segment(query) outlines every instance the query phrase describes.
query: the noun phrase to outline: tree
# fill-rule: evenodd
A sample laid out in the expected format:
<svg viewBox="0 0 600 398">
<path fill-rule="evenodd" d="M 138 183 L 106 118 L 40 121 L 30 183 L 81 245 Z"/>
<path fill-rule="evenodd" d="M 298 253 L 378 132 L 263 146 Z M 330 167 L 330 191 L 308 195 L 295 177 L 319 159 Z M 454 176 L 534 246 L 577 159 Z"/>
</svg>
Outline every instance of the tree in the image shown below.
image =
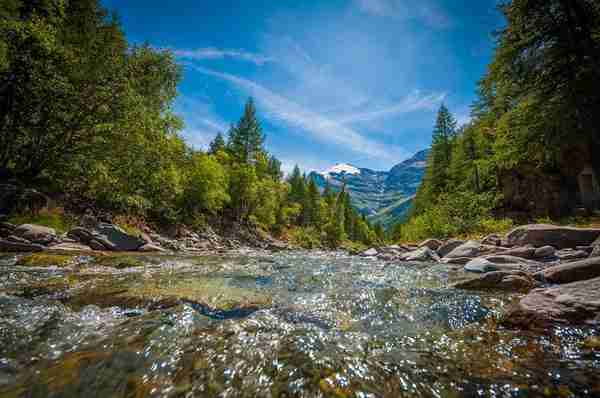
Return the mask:
<svg viewBox="0 0 600 398">
<path fill-rule="evenodd" d="M 448 177 L 448 168 L 450 164 L 453 144 L 456 137 L 456 131 L 457 123 L 446 106 L 442 104 L 439 110 L 433 133 L 432 142 L 432 146 L 430 154 L 430 169 L 428 172 L 429 182 L 433 191 L 438 192 L 443 191 L 447 183 Z"/>
<path fill-rule="evenodd" d="M 253 99 L 249 98 L 245 106 L 244 114 L 236 126 L 230 130 L 229 149 L 236 160 L 245 164 L 250 164 L 256 162 L 259 156 L 265 152 L 263 146 L 265 139 L 262 129 L 256 115 L 256 110 Z"/>
<path fill-rule="evenodd" d="M 319 191 L 316 183 L 314 178 L 310 177 L 306 193 L 304 200 L 304 213 L 303 222 L 305 226 L 312 226 L 316 227 L 320 230 L 321 214 L 321 199 Z"/>
<path fill-rule="evenodd" d="M 187 210 L 189 214 L 201 213 L 202 212 L 214 214 L 221 210 L 225 204 L 229 202 L 230 198 L 227 192 L 228 177 L 223 167 L 211 156 L 198 153 L 193 156 L 185 178 L 185 188 L 183 193 L 181 206 Z"/>
<path fill-rule="evenodd" d="M 222 133 L 219 132 L 211 142 L 209 145 L 209 148 L 208 153 L 212 155 L 216 154 L 221 151 L 224 151 L 226 148 L 226 144 L 224 139 Z"/>
<path fill-rule="evenodd" d="M 292 173 L 287 182 L 290 184 L 290 192 L 288 198 L 290 202 L 303 203 L 306 192 L 306 184 L 305 179 L 300 170 L 297 164 L 294 168 Z"/>
</svg>

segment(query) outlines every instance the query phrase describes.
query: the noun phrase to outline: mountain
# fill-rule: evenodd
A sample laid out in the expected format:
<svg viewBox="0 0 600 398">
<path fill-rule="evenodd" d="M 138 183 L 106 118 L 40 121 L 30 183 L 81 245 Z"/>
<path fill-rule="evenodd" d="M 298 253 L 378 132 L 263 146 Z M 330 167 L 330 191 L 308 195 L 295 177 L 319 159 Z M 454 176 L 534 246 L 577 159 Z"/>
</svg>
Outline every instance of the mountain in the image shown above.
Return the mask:
<svg viewBox="0 0 600 398">
<path fill-rule="evenodd" d="M 424 150 L 417 153 L 412 157 L 398 164 L 388 171 L 376 171 L 365 168 L 360 168 L 350 164 L 341 163 L 321 172 L 312 172 L 310 176 L 315 179 L 318 186 L 323 189 L 328 179 L 333 189 L 340 190 L 345 182 L 353 203 L 360 213 L 367 215 L 371 221 L 382 224 L 388 227 L 401 220 L 406 214 L 409 208 L 423 177 L 429 150 Z"/>
</svg>

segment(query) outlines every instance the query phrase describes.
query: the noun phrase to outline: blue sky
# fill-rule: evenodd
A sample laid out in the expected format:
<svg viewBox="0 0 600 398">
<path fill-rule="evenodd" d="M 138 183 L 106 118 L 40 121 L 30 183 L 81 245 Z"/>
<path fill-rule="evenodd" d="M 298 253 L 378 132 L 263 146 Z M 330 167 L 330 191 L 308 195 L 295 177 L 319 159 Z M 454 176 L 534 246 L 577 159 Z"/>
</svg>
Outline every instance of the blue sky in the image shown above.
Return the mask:
<svg viewBox="0 0 600 398">
<path fill-rule="evenodd" d="M 494 44 L 493 31 L 501 28 L 503 20 L 495 7 L 497 0 L 259 0 L 252 1 L 234 0 L 103 0 L 104 5 L 119 14 L 130 42 L 147 42 L 156 47 L 173 49 L 185 67 L 176 110 L 187 123 L 183 134 L 190 144 L 200 148 L 205 147 L 218 131 L 225 131 L 230 123 L 238 120 L 247 97 L 254 96 L 266 135 L 268 149 L 283 161 L 287 171 L 296 163 L 306 170 L 321 170 L 339 162 L 348 162 L 357 166 L 386 170 L 429 144 L 437 110 L 443 100 L 460 122 L 468 120 L 470 105 L 475 98 L 476 86 L 492 56 Z"/>
</svg>

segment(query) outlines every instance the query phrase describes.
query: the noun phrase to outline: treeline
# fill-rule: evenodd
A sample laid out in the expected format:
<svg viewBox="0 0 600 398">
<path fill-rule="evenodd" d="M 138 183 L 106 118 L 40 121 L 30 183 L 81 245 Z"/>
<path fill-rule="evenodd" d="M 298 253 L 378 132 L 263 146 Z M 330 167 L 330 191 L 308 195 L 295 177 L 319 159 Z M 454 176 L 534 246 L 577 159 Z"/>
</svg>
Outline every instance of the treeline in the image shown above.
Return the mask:
<svg viewBox="0 0 600 398">
<path fill-rule="evenodd" d="M 226 137 L 218 134 L 207 152 L 191 149 L 178 134 L 184 125 L 172 110 L 182 72 L 171 53 L 146 46 L 129 46 L 117 17 L 111 15 L 95 0 L 5 0 L 0 3 L 0 175 L 2 179 L 12 178 L 25 186 L 42 187 L 48 192 L 63 192 L 68 202 L 166 224 L 183 223 L 196 227 L 209 223 L 221 225 L 247 225 L 294 239 L 305 246 L 337 246 L 348 239 L 368 244 L 377 240 L 375 229 L 351 207 L 348 193 L 343 190 L 337 194 L 328 189 L 323 193 L 297 169 L 287 182 L 283 178 L 280 162 L 266 151 L 262 131 L 253 101 L 249 99 L 239 123 L 232 126 Z"/>
<path fill-rule="evenodd" d="M 473 233 L 484 233 L 504 228 L 510 223 L 493 217 L 519 211 L 527 217 L 559 216 L 573 210 L 578 190 L 577 176 L 588 162 L 600 177 L 600 82 L 600 2 L 593 0 L 514 0 L 499 5 L 508 25 L 497 35 L 497 46 L 493 60 L 479 85 L 479 98 L 472 106 L 472 121 L 459 129 L 446 107 L 440 109 L 433 136 L 432 149 L 424 181 L 418 192 L 409 222 L 396 228 L 395 237 L 412 241 L 433 236 L 441 237 Z"/>
</svg>

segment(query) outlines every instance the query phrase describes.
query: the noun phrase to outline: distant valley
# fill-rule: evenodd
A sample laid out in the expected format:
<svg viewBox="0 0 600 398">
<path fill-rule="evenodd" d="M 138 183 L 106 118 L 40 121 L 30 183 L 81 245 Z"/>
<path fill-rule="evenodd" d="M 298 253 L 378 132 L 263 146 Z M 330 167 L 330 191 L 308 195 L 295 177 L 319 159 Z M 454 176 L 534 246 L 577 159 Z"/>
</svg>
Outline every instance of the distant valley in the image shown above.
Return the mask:
<svg viewBox="0 0 600 398">
<path fill-rule="evenodd" d="M 405 217 L 424 175 L 429 150 L 424 150 L 417 153 L 412 157 L 398 164 L 388 171 L 376 171 L 365 168 L 359 168 L 349 164 L 341 163 L 321 172 L 312 172 L 311 176 L 322 189 L 328 181 L 335 190 L 340 190 L 345 182 L 355 207 L 363 214 L 367 215 L 370 221 L 374 223 L 380 223 L 386 228 L 401 220 Z"/>
</svg>

